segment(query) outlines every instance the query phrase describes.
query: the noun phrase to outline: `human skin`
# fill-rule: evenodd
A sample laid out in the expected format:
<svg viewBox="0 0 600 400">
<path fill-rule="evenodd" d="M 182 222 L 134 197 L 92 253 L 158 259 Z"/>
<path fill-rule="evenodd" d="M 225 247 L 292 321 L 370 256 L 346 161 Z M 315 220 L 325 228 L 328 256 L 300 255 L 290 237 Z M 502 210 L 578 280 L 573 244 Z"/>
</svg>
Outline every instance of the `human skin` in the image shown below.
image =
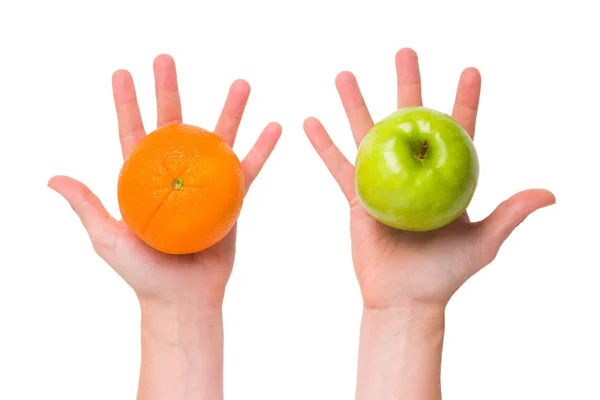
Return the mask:
<svg viewBox="0 0 600 400">
<path fill-rule="evenodd" d="M 554 194 L 542 189 L 527 190 L 516 194 L 500 204 L 486 219 L 472 223 L 466 213 L 447 226 L 430 232 L 412 232 L 393 229 L 378 222 L 367 213 L 356 197 L 354 168 L 335 145 L 320 122 L 313 117 L 305 120 L 304 129 L 310 141 L 339 185 L 349 203 L 353 263 L 363 299 L 363 313 L 360 338 L 356 394 L 356 400 L 398 400 L 403 399 L 436 400 L 441 398 L 440 378 L 445 308 L 452 295 L 473 275 L 493 261 L 502 244 L 516 227 L 535 211 L 555 202 Z M 341 72 L 336 79 L 336 86 L 343 104 L 357 147 L 372 126 L 373 122 L 354 76 L 348 72 Z M 475 68 L 467 68 L 460 76 L 452 117 L 474 138 L 482 77 Z M 402 49 L 396 55 L 397 87 L 397 108 L 422 106 L 421 81 L 417 55 L 412 49 Z"/>
<path fill-rule="evenodd" d="M 109 215 L 99 200 L 84 184 L 66 176 L 55 176 L 49 182 L 49 186 L 64 197 L 78 215 L 89 235 L 95 250 L 134 290 L 140 302 L 142 319 L 141 328 L 142 355 L 138 399 L 196 399 L 223 400 L 223 333 L 222 304 L 226 286 L 232 270 L 235 256 L 236 231 L 235 226 L 225 238 L 205 251 L 186 255 L 168 255 L 152 249 L 134 235 L 122 221 L 118 221 Z M 120 70 L 113 74 L 112 82 L 119 129 L 119 135 L 124 159 L 145 134 L 132 78 L 128 71 Z M 158 127 L 183 121 L 175 64 L 169 55 L 159 55 L 154 62 Z M 214 131 L 232 147 L 250 92 L 248 82 L 239 79 L 232 84 Z M 265 128 L 248 154 L 242 161 L 247 191 L 274 148 L 281 134 L 281 126 L 272 122 Z"/>
</svg>

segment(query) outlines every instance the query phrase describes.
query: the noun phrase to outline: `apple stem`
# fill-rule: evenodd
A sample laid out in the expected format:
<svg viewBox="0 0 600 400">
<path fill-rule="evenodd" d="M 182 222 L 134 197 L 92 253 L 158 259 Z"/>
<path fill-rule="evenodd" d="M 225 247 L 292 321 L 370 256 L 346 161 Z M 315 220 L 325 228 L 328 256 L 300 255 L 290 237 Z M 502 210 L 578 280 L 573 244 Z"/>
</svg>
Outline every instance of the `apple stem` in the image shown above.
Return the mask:
<svg viewBox="0 0 600 400">
<path fill-rule="evenodd" d="M 417 158 L 422 159 L 423 159 L 426 153 L 429 146 L 427 141 L 425 139 L 422 143 L 422 148 L 420 153 L 418 155 L 417 153 Z"/>
</svg>

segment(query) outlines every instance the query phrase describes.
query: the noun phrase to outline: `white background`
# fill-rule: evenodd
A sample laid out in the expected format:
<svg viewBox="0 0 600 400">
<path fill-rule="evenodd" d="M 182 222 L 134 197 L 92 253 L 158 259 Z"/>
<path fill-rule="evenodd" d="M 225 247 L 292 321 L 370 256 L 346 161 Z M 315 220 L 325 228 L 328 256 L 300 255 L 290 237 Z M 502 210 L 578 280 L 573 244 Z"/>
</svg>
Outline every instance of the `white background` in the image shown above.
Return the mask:
<svg viewBox="0 0 600 400">
<path fill-rule="evenodd" d="M 44 185 L 53 174 L 68 174 L 88 184 L 114 216 L 118 216 L 116 184 L 121 161 L 110 83 L 111 72 L 124 67 L 133 73 L 146 128 L 154 128 L 155 114 L 152 61 L 160 52 L 174 55 L 178 68 L 185 122 L 212 129 L 232 80 L 245 77 L 254 87 L 235 149 L 243 157 L 266 123 L 277 119 L 285 129 L 280 143 L 247 198 L 240 221 L 237 262 L 225 297 L 225 386 L 228 399 L 348 399 L 353 398 L 361 302 L 351 263 L 347 204 L 303 134 L 301 121 L 309 115 L 318 116 L 349 159 L 355 156 L 353 142 L 333 81 L 341 69 L 355 72 L 375 120 L 386 116 L 395 106 L 394 53 L 402 47 L 412 47 L 419 53 L 426 106 L 450 112 L 460 71 L 467 66 L 478 66 L 484 78 L 476 141 L 481 164 L 480 185 L 469 211 L 473 218 L 483 218 L 502 200 L 523 188 L 542 187 L 553 190 L 559 203 L 530 217 L 506 243 L 495 262 L 468 282 L 454 297 L 448 309 L 443 368 L 443 391 L 445 400 L 566 399 L 600 399 L 600 303 L 598 163 L 600 103 L 599 25 L 591 1 L 546 2 L 389 1 L 350 2 L 302 1 L 87 2 L 2 0 L 0 11 L 0 138 L 0 203 L 0 399 L 134 399 L 139 367 L 139 309 L 132 291 L 93 251 L 84 230 L 66 202 Z"/>
</svg>

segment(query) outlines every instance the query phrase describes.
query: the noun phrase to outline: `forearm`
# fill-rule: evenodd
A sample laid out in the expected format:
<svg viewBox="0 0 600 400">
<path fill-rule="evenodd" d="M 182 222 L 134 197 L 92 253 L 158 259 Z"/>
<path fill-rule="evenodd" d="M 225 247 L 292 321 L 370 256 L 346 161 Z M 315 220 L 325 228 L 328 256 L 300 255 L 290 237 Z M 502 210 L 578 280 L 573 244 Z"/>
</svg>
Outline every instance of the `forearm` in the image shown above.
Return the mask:
<svg viewBox="0 0 600 400">
<path fill-rule="evenodd" d="M 191 307 L 162 309 L 153 307 L 142 307 L 142 357 L 138 396 L 138 400 L 182 400 L 186 399 L 203 400 L 223 400 L 223 324 L 221 308 L 195 309 Z"/>
<path fill-rule="evenodd" d="M 444 330 L 444 309 L 418 309 L 395 308 L 386 310 L 368 309 L 363 310 L 360 339 L 356 400 L 441 400 L 440 374 Z"/>
</svg>

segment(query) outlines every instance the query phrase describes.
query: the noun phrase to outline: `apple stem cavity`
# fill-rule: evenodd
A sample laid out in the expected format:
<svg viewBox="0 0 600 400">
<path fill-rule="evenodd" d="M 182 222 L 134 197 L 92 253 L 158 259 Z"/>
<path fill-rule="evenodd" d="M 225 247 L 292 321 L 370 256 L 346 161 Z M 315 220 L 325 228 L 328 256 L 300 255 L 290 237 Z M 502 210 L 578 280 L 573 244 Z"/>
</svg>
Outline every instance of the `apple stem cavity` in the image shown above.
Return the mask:
<svg viewBox="0 0 600 400">
<path fill-rule="evenodd" d="M 417 158 L 421 160 L 423 159 L 426 153 L 429 146 L 428 142 L 425 139 L 421 144 L 422 147 L 420 152 L 417 154 Z"/>
</svg>

